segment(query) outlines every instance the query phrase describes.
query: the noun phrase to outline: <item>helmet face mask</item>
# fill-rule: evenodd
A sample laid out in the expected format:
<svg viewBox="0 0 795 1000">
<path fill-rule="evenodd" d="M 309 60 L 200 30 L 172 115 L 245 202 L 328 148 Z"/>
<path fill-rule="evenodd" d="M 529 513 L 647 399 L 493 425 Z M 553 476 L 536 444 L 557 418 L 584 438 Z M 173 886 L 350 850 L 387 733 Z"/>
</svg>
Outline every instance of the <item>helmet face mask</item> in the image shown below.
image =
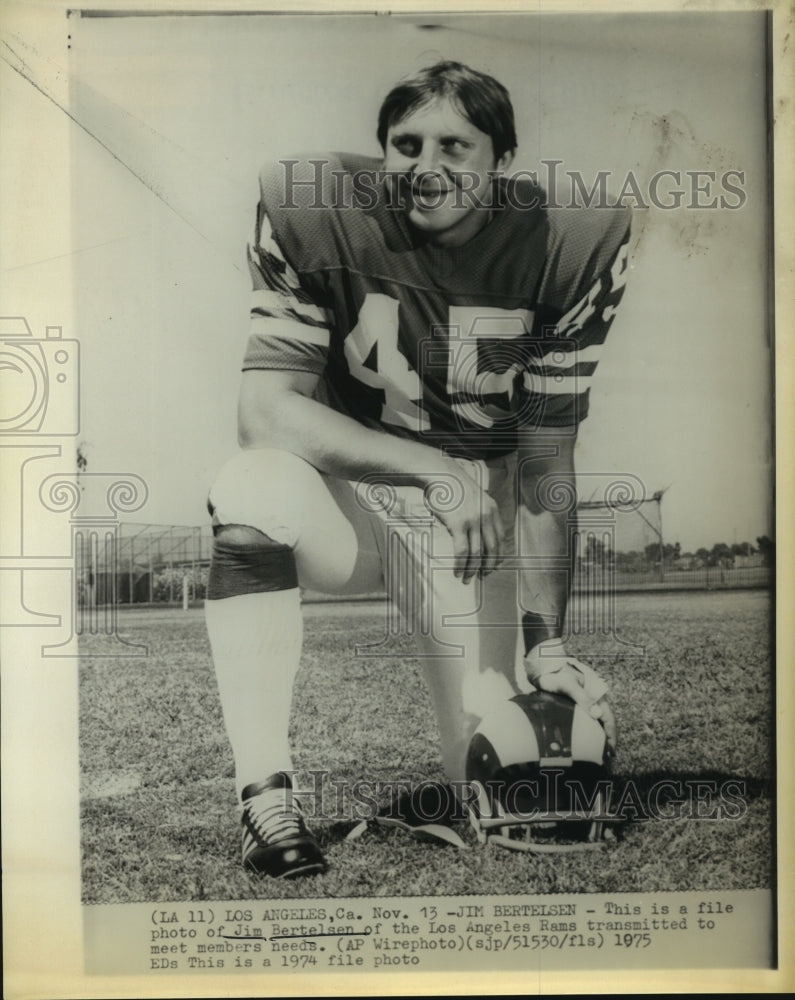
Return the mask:
<svg viewBox="0 0 795 1000">
<path fill-rule="evenodd" d="M 496 843 L 512 849 L 542 853 L 601 848 L 614 839 L 612 827 L 619 819 L 610 810 L 612 785 L 607 768 L 607 744 L 602 726 L 567 697 L 542 691 L 517 695 L 484 717 L 469 744 L 466 775 L 470 788 L 469 815 L 479 841 Z"/>
</svg>

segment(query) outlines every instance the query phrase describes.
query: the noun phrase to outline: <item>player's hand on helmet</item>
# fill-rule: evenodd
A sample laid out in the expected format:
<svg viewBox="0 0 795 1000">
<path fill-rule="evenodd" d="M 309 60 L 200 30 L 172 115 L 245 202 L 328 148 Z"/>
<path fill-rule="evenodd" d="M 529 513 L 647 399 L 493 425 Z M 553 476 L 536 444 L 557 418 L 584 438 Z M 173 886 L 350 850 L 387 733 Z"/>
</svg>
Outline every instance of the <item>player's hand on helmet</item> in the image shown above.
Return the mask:
<svg viewBox="0 0 795 1000">
<path fill-rule="evenodd" d="M 452 502 L 450 491 L 445 485 L 448 480 L 440 479 L 438 483 L 429 482 L 425 489 L 425 503 L 428 508 L 448 530 L 452 538 L 454 555 L 454 574 L 467 584 L 476 576 L 485 577 L 499 565 L 503 558 L 502 550 L 505 532 L 497 503 L 459 463 L 454 463 L 453 467 L 457 485 L 453 492 Z"/>
<path fill-rule="evenodd" d="M 566 653 L 562 639 L 548 639 L 535 646 L 525 657 L 525 667 L 528 678 L 537 689 L 568 696 L 602 724 L 604 729 L 609 753 L 614 756 L 616 750 L 617 732 L 615 717 L 609 701 L 607 685 L 589 665 Z"/>
</svg>

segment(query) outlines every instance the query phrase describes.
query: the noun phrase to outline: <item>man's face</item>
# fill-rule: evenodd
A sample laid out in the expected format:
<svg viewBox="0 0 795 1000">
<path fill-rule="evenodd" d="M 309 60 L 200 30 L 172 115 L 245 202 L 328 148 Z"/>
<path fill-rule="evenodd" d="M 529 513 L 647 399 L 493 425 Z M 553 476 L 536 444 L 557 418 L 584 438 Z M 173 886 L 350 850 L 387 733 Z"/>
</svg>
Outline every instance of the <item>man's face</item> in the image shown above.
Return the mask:
<svg viewBox="0 0 795 1000">
<path fill-rule="evenodd" d="M 481 131 L 460 114 L 449 100 L 441 99 L 419 109 L 391 127 L 387 133 L 384 166 L 388 173 L 396 172 L 405 176 L 400 183 L 402 202 L 414 227 L 429 236 L 434 245 L 458 246 L 472 238 L 488 221 L 492 179 L 489 172 L 505 170 L 512 160 L 512 154 L 507 153 L 496 161 L 491 137 Z"/>
</svg>

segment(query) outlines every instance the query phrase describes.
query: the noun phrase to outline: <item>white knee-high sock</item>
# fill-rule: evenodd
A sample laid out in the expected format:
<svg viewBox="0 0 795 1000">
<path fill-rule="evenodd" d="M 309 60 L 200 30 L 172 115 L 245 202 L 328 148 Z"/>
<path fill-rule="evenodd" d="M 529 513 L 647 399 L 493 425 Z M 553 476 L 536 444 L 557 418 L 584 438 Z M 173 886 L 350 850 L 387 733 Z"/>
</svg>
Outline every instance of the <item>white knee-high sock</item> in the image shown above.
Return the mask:
<svg viewBox="0 0 795 1000">
<path fill-rule="evenodd" d="M 238 796 L 247 784 L 261 781 L 275 771 L 292 769 L 292 763 L 288 735 L 293 686 L 300 660 L 303 628 L 299 588 L 247 594 L 206 601 L 205 614 L 226 730 L 233 751 Z"/>
<path fill-rule="evenodd" d="M 472 735 L 483 717 L 490 711 L 519 692 L 516 668 L 519 629 L 505 624 L 514 596 L 515 571 L 497 571 L 484 582 L 464 585 L 449 572 L 436 571 L 433 575 L 432 611 L 434 626 L 430 633 L 418 633 L 418 642 L 426 681 L 438 722 L 443 765 L 448 781 L 465 781 L 467 754 Z"/>
</svg>

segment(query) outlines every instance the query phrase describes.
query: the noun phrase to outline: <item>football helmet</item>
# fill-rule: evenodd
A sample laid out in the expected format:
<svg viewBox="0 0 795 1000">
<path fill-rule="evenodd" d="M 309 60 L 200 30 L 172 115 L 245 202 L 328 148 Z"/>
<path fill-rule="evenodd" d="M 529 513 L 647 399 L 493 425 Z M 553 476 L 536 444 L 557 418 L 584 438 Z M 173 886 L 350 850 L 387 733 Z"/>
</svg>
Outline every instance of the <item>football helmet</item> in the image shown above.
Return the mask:
<svg viewBox="0 0 795 1000">
<path fill-rule="evenodd" d="M 481 721 L 470 742 L 467 755 L 468 809 L 473 827 L 480 843 L 492 842 L 518 850 L 545 853 L 600 848 L 614 838 L 613 827 L 620 819 L 610 812 L 612 784 L 609 775 L 607 741 L 601 724 L 566 696 L 540 691 L 515 696 L 488 713 Z"/>
</svg>

